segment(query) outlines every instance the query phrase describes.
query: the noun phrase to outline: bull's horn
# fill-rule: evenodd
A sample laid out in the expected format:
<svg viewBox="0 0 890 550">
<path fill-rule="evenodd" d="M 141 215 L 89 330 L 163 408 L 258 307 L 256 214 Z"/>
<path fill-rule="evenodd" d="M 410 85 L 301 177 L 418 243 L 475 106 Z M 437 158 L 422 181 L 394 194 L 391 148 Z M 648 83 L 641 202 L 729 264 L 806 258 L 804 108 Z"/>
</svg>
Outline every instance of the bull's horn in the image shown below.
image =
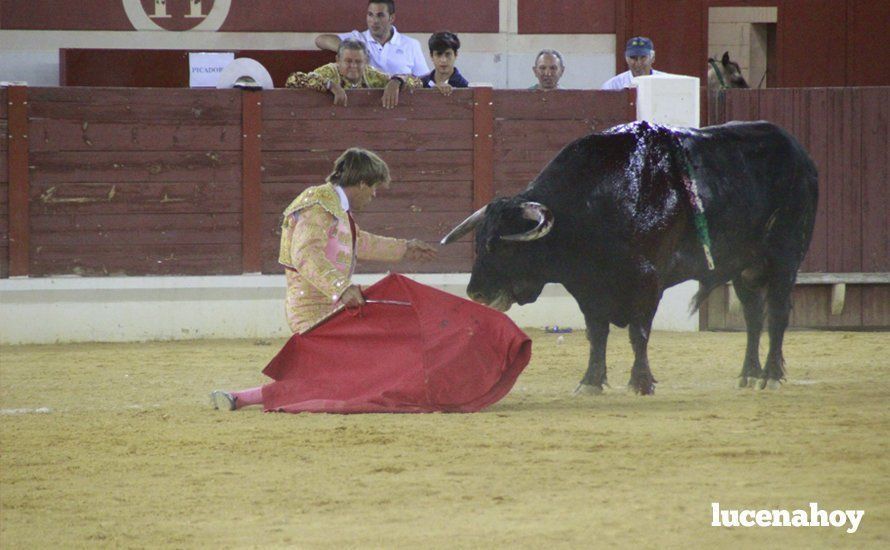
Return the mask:
<svg viewBox="0 0 890 550">
<path fill-rule="evenodd" d="M 487 205 L 479 209 L 450 231 L 441 241 L 441 245 L 446 245 L 460 238 L 474 229 L 481 221 L 486 211 Z"/>
<path fill-rule="evenodd" d="M 521 207 L 524 218 L 537 222 L 537 226 L 523 233 L 510 235 L 501 236 L 501 239 L 509 241 L 532 241 L 546 236 L 551 230 L 553 225 L 554 217 L 551 211 L 545 206 L 536 202 L 524 202 Z"/>
</svg>

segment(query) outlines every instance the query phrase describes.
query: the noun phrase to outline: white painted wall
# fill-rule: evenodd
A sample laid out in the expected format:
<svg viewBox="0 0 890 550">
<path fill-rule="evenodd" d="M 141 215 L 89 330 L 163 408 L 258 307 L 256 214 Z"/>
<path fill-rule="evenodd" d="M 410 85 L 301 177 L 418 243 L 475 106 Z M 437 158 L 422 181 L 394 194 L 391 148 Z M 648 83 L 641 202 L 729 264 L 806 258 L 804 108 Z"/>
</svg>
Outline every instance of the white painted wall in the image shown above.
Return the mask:
<svg viewBox="0 0 890 550">
<path fill-rule="evenodd" d="M 34 344 L 64 342 L 109 342 L 211 338 L 268 338 L 290 336 L 284 315 L 285 280 L 283 275 L 244 275 L 239 276 L 189 277 L 16 278 L 0 280 L 0 344 Z M 561 285 L 549 284 L 535 303 L 511 308 L 507 315 L 522 327 L 540 327 L 556 325 L 583 329 L 585 324 L 577 304 Z M 653 327 L 658 330 L 697 330 L 697 316 L 693 324 L 687 314 L 688 299 L 698 286 L 693 282 L 688 291 L 669 292 L 662 302 Z M 465 298 L 469 274 L 419 274 L 410 278 Z M 355 275 L 355 283 L 369 286 L 384 275 Z"/>
<path fill-rule="evenodd" d="M 185 49 L 196 51 L 213 50 L 286 49 L 313 50 L 316 33 L 245 33 L 196 31 L 172 32 L 154 30 L 134 31 L 20 31 L 0 30 L 0 81 L 25 81 L 32 86 L 58 86 L 58 49 L 66 48 Z M 614 75 L 615 35 L 609 34 L 519 35 L 515 0 L 500 0 L 500 33 L 460 33 L 462 45 L 458 61 L 459 70 L 473 83 L 487 83 L 496 88 L 526 88 L 536 83 L 532 70 L 535 55 L 543 48 L 555 48 L 563 54 L 567 68 L 561 84 L 564 88 L 583 89 L 598 89 L 603 82 Z M 425 50 L 429 33 L 407 33 L 420 41 Z"/>
</svg>

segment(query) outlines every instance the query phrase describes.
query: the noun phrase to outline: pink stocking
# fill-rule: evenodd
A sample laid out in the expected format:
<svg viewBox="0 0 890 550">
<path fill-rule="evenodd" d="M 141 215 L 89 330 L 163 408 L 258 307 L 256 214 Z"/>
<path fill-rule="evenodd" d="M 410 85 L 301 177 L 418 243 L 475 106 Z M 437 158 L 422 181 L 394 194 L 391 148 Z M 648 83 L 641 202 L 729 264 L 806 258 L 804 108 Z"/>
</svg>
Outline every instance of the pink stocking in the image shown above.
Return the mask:
<svg viewBox="0 0 890 550">
<path fill-rule="evenodd" d="M 232 392 L 231 394 L 235 399 L 235 408 L 238 409 L 252 405 L 263 405 L 262 386 L 247 389 L 236 392 Z"/>
</svg>

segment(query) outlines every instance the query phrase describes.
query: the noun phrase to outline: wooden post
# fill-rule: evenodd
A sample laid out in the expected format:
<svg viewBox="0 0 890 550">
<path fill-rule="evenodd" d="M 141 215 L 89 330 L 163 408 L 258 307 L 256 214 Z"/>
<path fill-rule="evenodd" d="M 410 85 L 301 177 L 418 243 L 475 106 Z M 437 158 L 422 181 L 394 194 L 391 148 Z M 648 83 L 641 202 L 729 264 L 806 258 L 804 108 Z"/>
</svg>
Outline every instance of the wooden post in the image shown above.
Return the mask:
<svg viewBox="0 0 890 550">
<path fill-rule="evenodd" d="M 494 192 L 494 174 L 493 165 L 494 147 L 493 143 L 494 123 L 493 94 L 492 87 L 478 87 L 473 89 L 473 100 L 474 104 L 473 115 L 474 146 L 473 157 L 473 189 L 474 209 L 478 209 L 487 204 L 492 200 Z"/>
<path fill-rule="evenodd" d="M 261 229 L 262 207 L 262 162 L 261 151 L 262 129 L 262 91 L 242 91 L 242 262 L 242 272 L 247 273 L 260 273 L 262 268 L 262 240 Z"/>
<path fill-rule="evenodd" d="M 9 248 L 9 276 L 14 277 L 29 276 L 30 253 L 29 184 L 28 88 L 24 86 L 12 86 L 7 88 L 8 110 L 8 192 Z"/>
</svg>

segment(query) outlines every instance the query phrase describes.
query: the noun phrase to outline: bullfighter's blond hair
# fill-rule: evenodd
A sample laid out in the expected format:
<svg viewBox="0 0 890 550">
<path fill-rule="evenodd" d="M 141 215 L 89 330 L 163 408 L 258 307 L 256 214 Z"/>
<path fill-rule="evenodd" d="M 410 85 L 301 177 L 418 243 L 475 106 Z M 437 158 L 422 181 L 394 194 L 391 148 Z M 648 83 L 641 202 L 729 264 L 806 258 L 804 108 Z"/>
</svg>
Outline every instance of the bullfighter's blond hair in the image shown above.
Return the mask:
<svg viewBox="0 0 890 550">
<path fill-rule="evenodd" d="M 381 185 L 388 188 L 390 181 L 390 173 L 386 162 L 375 153 L 361 148 L 349 148 L 334 162 L 333 171 L 327 178 L 326 182 L 343 187 L 358 186 L 361 182 L 370 185 Z"/>
</svg>

